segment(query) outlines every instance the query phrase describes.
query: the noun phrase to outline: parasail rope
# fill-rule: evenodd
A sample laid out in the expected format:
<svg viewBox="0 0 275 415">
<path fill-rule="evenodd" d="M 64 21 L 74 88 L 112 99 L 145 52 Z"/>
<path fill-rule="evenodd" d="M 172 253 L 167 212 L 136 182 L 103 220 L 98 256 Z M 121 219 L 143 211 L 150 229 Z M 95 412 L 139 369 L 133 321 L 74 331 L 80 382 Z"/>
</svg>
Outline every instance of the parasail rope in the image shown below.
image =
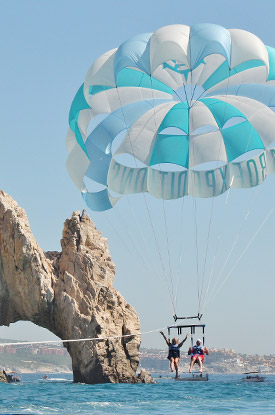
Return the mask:
<svg viewBox="0 0 275 415">
<path fill-rule="evenodd" d="M 126 338 L 131 337 L 135 337 L 144 335 L 161 331 L 167 329 L 167 325 L 166 327 L 149 331 L 130 334 L 123 335 L 119 335 L 107 337 L 82 338 L 80 339 L 61 339 L 57 340 L 39 341 L 30 341 L 18 342 L 0 343 L 0 346 L 16 346 L 22 345 L 43 344 L 49 344 L 70 343 L 76 342 L 91 341 L 95 341 L 110 340 Z"/>
<path fill-rule="evenodd" d="M 268 213 L 263 221 L 248 243 L 239 257 L 231 269 L 226 276 L 222 283 L 216 291 L 217 292 L 213 293 L 206 304 L 207 306 L 209 302 L 209 301 L 214 299 L 215 298 L 231 275 L 234 270 L 241 260 L 249 248 L 252 243 L 255 239 L 267 221 L 275 210 L 275 203 L 272 208 Z"/>
</svg>

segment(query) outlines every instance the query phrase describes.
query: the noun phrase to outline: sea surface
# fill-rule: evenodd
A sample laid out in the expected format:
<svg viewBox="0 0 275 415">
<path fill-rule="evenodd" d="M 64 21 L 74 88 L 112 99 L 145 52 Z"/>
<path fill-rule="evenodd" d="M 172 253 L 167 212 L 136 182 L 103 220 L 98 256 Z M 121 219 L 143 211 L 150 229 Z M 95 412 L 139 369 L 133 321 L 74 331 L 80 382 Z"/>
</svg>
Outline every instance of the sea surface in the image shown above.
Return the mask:
<svg viewBox="0 0 275 415">
<path fill-rule="evenodd" d="M 15 384 L 6 384 L 0 383 L 0 414 L 51 414 L 58 415 L 83 414 L 115 414 L 128 415 L 135 414 L 142 415 L 161 414 L 166 415 L 187 414 L 275 414 L 275 375 L 267 375 L 264 383 L 246 383 L 241 381 L 242 375 L 209 375 L 209 382 L 176 382 L 170 377 L 155 378 L 158 383 L 149 385 L 143 384 L 132 385 L 118 384 L 90 385 L 72 383 L 72 374 L 49 374 L 48 380 L 41 380 L 42 374 L 23 374 L 21 383 Z"/>
</svg>

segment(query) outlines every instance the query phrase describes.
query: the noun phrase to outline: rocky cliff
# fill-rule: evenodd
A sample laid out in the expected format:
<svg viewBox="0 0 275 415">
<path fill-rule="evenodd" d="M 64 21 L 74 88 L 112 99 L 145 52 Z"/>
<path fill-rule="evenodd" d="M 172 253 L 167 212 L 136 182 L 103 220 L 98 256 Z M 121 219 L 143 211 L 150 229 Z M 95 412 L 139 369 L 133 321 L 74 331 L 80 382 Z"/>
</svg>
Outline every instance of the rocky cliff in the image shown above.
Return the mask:
<svg viewBox="0 0 275 415">
<path fill-rule="evenodd" d="M 61 244 L 62 252 L 43 252 L 37 243 L 31 231 L 25 211 L 8 195 L 0 190 L 0 325 L 8 325 L 20 320 L 26 320 L 46 328 L 62 339 L 103 338 L 103 340 L 64 343 L 72 359 L 74 381 L 87 383 L 124 382 L 142 382 L 141 377 L 135 376 L 139 360 L 140 336 L 110 338 L 139 332 L 140 328 L 138 316 L 135 311 L 112 285 L 116 268 L 110 256 L 107 241 L 96 228 L 88 216 L 84 213 L 74 212 L 71 218 L 65 221 Z"/>
</svg>

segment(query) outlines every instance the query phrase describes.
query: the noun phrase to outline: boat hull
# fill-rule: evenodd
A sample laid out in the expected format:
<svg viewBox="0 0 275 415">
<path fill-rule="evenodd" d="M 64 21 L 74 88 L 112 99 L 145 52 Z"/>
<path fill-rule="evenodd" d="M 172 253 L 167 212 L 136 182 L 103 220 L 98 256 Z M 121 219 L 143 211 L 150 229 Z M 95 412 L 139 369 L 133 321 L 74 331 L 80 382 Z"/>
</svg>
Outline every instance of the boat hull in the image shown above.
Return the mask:
<svg viewBox="0 0 275 415">
<path fill-rule="evenodd" d="M 182 377 L 175 378 L 175 381 L 190 381 L 188 382 L 197 381 L 208 381 L 208 374 L 203 375 L 199 374 L 192 374 Z"/>
<path fill-rule="evenodd" d="M 248 378 L 243 378 L 242 381 L 245 382 L 264 382 L 265 377 L 252 377 Z"/>
</svg>

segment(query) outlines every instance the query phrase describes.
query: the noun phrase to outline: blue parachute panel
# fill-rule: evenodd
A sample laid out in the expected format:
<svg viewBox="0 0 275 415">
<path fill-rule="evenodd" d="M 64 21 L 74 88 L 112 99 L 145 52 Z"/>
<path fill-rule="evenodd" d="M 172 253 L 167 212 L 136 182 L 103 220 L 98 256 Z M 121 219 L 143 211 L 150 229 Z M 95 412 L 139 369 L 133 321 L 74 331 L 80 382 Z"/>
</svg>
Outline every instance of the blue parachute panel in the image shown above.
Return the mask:
<svg viewBox="0 0 275 415">
<path fill-rule="evenodd" d="M 241 117 L 245 119 L 246 120 L 247 119 L 244 114 L 235 107 L 232 105 L 216 99 L 214 98 L 208 98 L 204 99 L 201 99 L 201 103 L 202 101 L 209 109 L 213 115 L 220 129 L 222 129 L 224 125 L 230 118 L 237 117 Z"/>
<path fill-rule="evenodd" d="M 150 33 L 146 33 L 144 34 L 138 35 L 131 38 L 122 44 L 118 49 L 115 54 L 114 61 L 114 70 L 115 78 L 117 79 L 119 73 L 123 68 L 130 67 L 135 67 L 142 70 L 148 74 L 150 74 L 150 56 L 149 51 L 150 47 L 149 41 L 152 34 Z"/>
<path fill-rule="evenodd" d="M 189 164 L 189 137 L 184 135 L 173 135 L 159 134 L 155 143 L 150 161 L 150 166 L 162 163 L 169 163 L 179 165 L 188 168 Z"/>
<path fill-rule="evenodd" d="M 232 76 L 240 72 L 250 69 L 262 66 L 264 66 L 263 62 L 259 60 L 251 60 L 242 63 L 231 69 L 229 67 L 227 62 L 226 61 L 221 64 L 211 76 L 207 79 L 202 86 L 206 90 L 211 88 L 217 84 L 228 78 L 228 79 Z"/>
<path fill-rule="evenodd" d="M 78 143 L 86 154 L 88 154 L 87 153 L 83 139 L 77 122 L 80 111 L 86 109 L 90 108 L 84 96 L 84 83 L 83 83 L 77 92 L 71 106 L 69 114 L 69 123 L 70 127 L 75 134 Z"/>
<path fill-rule="evenodd" d="M 148 110 L 152 109 L 153 105 L 150 101 L 142 101 L 138 102 L 135 102 L 118 109 L 109 115 L 99 124 L 95 128 L 90 134 L 86 142 L 86 146 L 89 150 L 89 143 L 91 143 L 100 149 L 101 151 L 106 152 L 106 149 L 111 145 L 113 141 L 120 132 L 127 129 L 131 125 Z M 162 102 L 162 100 L 154 100 L 154 103 L 158 102 Z"/>
<path fill-rule="evenodd" d="M 222 133 L 225 145 L 228 158 L 228 161 L 232 161 L 243 154 L 252 150 L 265 148 L 257 132 L 249 122 L 247 121 L 236 125 L 222 130 Z"/>
<path fill-rule="evenodd" d="M 94 95 L 101 92 L 114 88 L 112 86 L 98 85 L 93 85 L 89 87 L 89 93 L 90 95 Z"/>
<path fill-rule="evenodd" d="M 187 134 L 189 133 L 189 107 L 187 103 L 186 102 L 182 102 L 182 103 L 177 104 L 167 113 L 162 122 L 159 128 L 159 132 L 160 132 L 169 127 L 174 127 L 178 128 L 182 130 Z"/>
<path fill-rule="evenodd" d="M 109 190 L 105 189 L 99 192 L 93 193 L 92 192 L 82 193 L 82 196 L 85 202 L 90 209 L 94 211 L 103 211 L 111 209 L 113 206 L 110 200 L 108 191 Z"/>
<path fill-rule="evenodd" d="M 226 94 L 236 96 L 241 96 L 254 99 L 264 104 L 269 107 L 275 107 L 275 86 L 264 84 L 245 84 L 243 85 L 239 85 L 231 86 L 228 88 L 223 88 L 215 91 L 215 95 L 224 95 Z"/>
<path fill-rule="evenodd" d="M 109 166 L 112 158 L 110 154 L 103 152 L 90 142 L 87 148 L 90 160 L 90 164 L 85 174 L 89 178 L 101 184 L 106 185 L 107 183 L 107 178 Z"/>
<path fill-rule="evenodd" d="M 117 87 L 140 87 L 154 89 L 172 94 L 174 92 L 172 88 L 170 88 L 161 82 L 150 76 L 142 72 L 129 68 L 123 68 L 119 73 L 117 79 Z"/>
<path fill-rule="evenodd" d="M 271 46 L 266 46 L 267 52 L 268 50 L 269 60 L 269 72 L 267 80 L 275 80 L 275 48 L 269 47 Z"/>
<path fill-rule="evenodd" d="M 203 60 L 207 56 L 213 54 L 219 54 L 223 55 L 226 59 L 229 66 L 230 62 L 231 44 L 231 39 L 230 34 L 228 30 L 220 26 L 213 24 L 196 24 L 190 27 L 190 32 L 188 53 L 188 57 L 190 64 L 191 69 L 195 69 Z"/>
</svg>

